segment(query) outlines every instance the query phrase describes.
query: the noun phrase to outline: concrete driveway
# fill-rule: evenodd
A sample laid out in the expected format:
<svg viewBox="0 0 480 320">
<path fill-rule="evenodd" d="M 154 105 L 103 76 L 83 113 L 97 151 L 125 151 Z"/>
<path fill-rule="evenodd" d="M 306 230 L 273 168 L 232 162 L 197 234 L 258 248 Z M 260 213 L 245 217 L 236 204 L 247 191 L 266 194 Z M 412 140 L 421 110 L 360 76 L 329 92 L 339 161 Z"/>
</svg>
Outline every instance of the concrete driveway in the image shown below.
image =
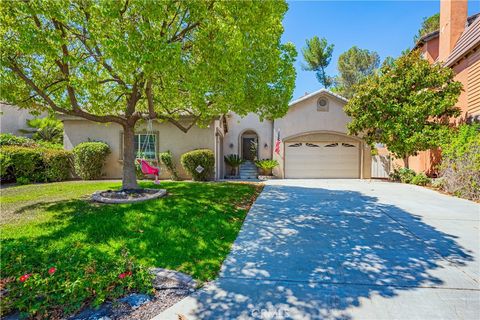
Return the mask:
<svg viewBox="0 0 480 320">
<path fill-rule="evenodd" d="M 159 315 L 156 319 L 178 319 L 178 313 L 189 319 L 427 319 L 480 319 L 479 256 L 480 250 L 479 227 L 480 205 L 445 195 L 420 187 L 376 181 L 348 180 L 278 180 L 269 182 L 251 210 L 229 256 L 225 261 L 219 278 L 192 296 L 185 299 Z"/>
</svg>

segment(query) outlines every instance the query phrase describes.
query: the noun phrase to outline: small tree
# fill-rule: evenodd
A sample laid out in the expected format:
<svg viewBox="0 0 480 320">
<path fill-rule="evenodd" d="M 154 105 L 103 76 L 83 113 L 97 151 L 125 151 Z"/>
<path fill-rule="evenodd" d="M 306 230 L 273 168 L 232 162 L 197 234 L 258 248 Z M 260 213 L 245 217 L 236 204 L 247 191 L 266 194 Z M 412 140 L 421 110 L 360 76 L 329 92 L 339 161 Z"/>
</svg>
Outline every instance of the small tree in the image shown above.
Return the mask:
<svg viewBox="0 0 480 320">
<path fill-rule="evenodd" d="M 454 81 L 454 72 L 449 68 L 445 68 L 437 64 L 431 65 L 427 60 L 423 59 L 418 51 L 413 51 L 402 56 L 390 64 L 384 64 L 379 72 L 370 76 L 356 88 L 357 94 L 345 105 L 345 112 L 353 119 L 348 125 L 349 133 L 356 135 L 360 135 L 371 145 L 377 142 L 386 144 L 388 148 L 397 158 L 403 158 L 408 169 L 408 157 L 421 151 L 439 146 L 440 138 L 448 126 L 449 117 L 458 116 L 460 111 L 454 106 L 461 91 L 462 86 L 460 82 Z"/>
<path fill-rule="evenodd" d="M 325 88 L 328 88 L 334 84 L 334 78 L 327 75 L 326 73 L 326 69 L 330 63 L 334 47 L 333 43 L 329 45 L 325 38 L 319 39 L 319 36 L 315 36 L 311 39 L 306 39 L 306 47 L 302 48 L 302 53 L 306 64 L 302 65 L 302 69 L 309 71 L 315 71 L 317 79 Z"/>
<path fill-rule="evenodd" d="M 355 46 L 354 46 L 339 56 L 337 67 L 339 72 L 336 83 L 339 85 L 335 88 L 341 95 L 347 98 L 351 98 L 355 94 L 354 86 L 370 75 L 379 67 L 380 61 L 378 53 L 374 51 L 370 51 L 366 49 L 361 49 Z"/>
<path fill-rule="evenodd" d="M 281 22 L 288 5 L 283 1 L 194 1 L 125 0 L 113 1 L 87 0 L 34 0 L 30 1 L 3 1 L 0 10 L 0 36 L 2 40 L 0 79 L 0 100 L 28 109 L 43 110 L 74 116 L 101 123 L 117 123 L 123 127 L 123 189 L 138 189 L 136 178 L 134 140 L 135 126 L 140 120 L 155 119 L 171 122 L 185 133 L 196 124 L 207 124 L 215 117 L 231 111 L 243 115 L 254 112 L 262 118 L 273 118 L 281 116 L 286 112 L 292 95 L 295 78 L 293 63 L 297 52 L 292 44 L 283 45 L 280 40 L 283 30 Z"/>
<path fill-rule="evenodd" d="M 440 15 L 441 14 L 437 13 L 429 17 L 424 17 L 422 23 L 421 27 L 418 31 L 416 35 L 414 37 L 414 41 L 415 43 L 423 36 L 434 31 L 438 30 L 440 26 Z"/>
</svg>

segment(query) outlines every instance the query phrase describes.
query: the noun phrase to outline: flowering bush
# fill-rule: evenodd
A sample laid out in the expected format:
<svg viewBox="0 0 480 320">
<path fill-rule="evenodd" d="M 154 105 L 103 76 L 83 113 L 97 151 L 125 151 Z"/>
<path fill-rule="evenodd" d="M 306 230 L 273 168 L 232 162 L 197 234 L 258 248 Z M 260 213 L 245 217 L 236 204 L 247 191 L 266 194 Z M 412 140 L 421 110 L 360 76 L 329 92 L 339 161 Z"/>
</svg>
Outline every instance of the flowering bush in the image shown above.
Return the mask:
<svg viewBox="0 0 480 320">
<path fill-rule="evenodd" d="M 68 315 L 79 310 L 88 303 L 95 307 L 107 300 L 119 297 L 131 291 L 148 293 L 152 293 L 152 276 L 147 269 L 136 264 L 126 253 L 111 256 L 103 252 L 94 254 L 94 260 L 92 250 L 81 250 L 77 248 L 73 250 L 59 249 L 54 255 L 44 256 L 34 248 L 34 243 L 24 244 L 19 241 L 12 241 L 6 243 L 2 248 L 2 281 L 5 285 L 6 293 L 2 298 L 0 304 L 0 309 L 3 315 L 18 310 L 24 315 L 38 318 L 59 317 Z"/>
</svg>

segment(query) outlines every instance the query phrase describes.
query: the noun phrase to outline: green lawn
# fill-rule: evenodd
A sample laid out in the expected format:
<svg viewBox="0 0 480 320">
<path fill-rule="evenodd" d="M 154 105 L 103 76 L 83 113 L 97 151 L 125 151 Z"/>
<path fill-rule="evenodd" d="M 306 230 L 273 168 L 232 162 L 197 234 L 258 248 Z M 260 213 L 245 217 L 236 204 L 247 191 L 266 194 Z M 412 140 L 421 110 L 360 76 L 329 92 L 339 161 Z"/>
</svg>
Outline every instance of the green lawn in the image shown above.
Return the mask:
<svg viewBox="0 0 480 320">
<path fill-rule="evenodd" d="M 26 273 L 44 272 L 37 269 L 60 265 L 67 259 L 81 260 L 82 265 L 96 266 L 97 260 L 108 266 L 109 259 L 113 260 L 126 256 L 142 267 L 160 267 L 182 271 L 201 281 L 214 279 L 239 231 L 249 207 L 260 190 L 261 186 L 249 184 L 227 183 L 163 182 L 158 187 L 148 181 L 142 183 L 142 187 L 167 188 L 168 197 L 135 204 L 109 205 L 93 203 L 87 198 L 93 191 L 120 187 L 120 183 L 103 181 L 87 182 L 82 181 L 20 186 L 3 189 L 1 193 L 2 217 L 0 221 L 0 237 L 2 249 L 2 279 L 16 279 Z M 73 282 L 70 274 L 66 279 Z"/>
</svg>

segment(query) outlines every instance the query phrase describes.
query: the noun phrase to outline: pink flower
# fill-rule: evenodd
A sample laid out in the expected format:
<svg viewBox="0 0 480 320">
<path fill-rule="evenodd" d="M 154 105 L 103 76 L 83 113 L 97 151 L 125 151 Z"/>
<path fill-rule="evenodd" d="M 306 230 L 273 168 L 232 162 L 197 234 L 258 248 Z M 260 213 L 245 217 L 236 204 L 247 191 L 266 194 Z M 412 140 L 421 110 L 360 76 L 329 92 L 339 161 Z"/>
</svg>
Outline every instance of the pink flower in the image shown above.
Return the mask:
<svg viewBox="0 0 480 320">
<path fill-rule="evenodd" d="M 133 275 L 132 274 L 132 273 L 131 271 L 127 271 L 125 272 L 118 275 L 120 276 L 117 276 L 121 279 L 124 279 L 125 277 Z"/>
<path fill-rule="evenodd" d="M 120 273 L 118 277 L 121 279 L 125 278 L 126 274 L 127 273 L 121 273 L 121 275 Z"/>
<path fill-rule="evenodd" d="M 131 271 L 127 271 L 125 274 L 127 275 L 125 276 L 131 276 L 132 274 L 132 272 Z"/>
<path fill-rule="evenodd" d="M 51 276 L 52 275 L 56 272 L 56 268 L 55 267 L 50 267 L 52 268 L 49 268 L 48 272 Z"/>
<path fill-rule="evenodd" d="M 19 279 L 19 281 L 23 283 L 24 282 L 32 275 L 30 274 L 26 274 L 22 275 Z"/>
</svg>

